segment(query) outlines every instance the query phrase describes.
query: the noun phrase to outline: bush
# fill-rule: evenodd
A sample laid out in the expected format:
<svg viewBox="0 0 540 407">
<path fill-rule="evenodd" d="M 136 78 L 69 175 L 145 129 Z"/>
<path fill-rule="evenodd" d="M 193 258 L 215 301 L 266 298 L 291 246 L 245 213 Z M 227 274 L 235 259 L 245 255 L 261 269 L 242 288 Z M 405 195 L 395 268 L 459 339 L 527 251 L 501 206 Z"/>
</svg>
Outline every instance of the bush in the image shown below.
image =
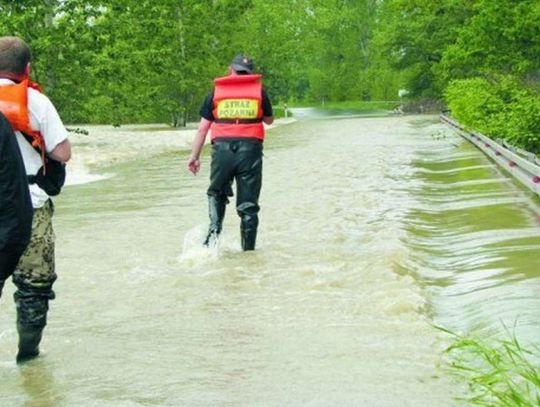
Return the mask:
<svg viewBox="0 0 540 407">
<path fill-rule="evenodd" d="M 504 76 L 492 81 L 482 78 L 476 78 L 453 81 L 446 90 L 445 97 L 453 116 L 465 126 L 493 137 L 503 139 L 514 145 L 536 153 L 540 153 L 540 95 L 535 91 L 522 85 L 514 76 Z"/>
</svg>

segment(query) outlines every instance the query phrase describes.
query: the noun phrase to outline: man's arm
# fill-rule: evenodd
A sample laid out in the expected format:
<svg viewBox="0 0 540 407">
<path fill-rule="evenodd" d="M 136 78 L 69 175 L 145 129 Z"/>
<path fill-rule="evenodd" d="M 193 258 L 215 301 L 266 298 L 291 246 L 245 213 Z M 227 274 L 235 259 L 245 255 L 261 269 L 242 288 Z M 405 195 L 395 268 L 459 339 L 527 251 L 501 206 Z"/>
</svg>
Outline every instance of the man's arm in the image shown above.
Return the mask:
<svg viewBox="0 0 540 407">
<path fill-rule="evenodd" d="M 191 156 L 189 157 L 187 166 L 189 171 L 196 175 L 200 169 L 200 161 L 199 159 L 202 148 L 205 142 L 206 137 L 212 123 L 212 122 L 202 117 L 193 144 Z"/>
<path fill-rule="evenodd" d="M 71 156 L 71 145 L 68 139 L 66 139 L 60 143 L 50 152 L 47 154 L 53 159 L 64 163 L 70 160 Z"/>
<path fill-rule="evenodd" d="M 47 155 L 53 159 L 64 163 L 70 160 L 71 156 L 71 145 L 68 138 L 68 133 L 56 109 L 50 100 L 44 95 L 33 91 L 31 102 L 33 101 L 39 105 L 45 106 L 45 115 L 44 119 L 40 120 L 40 126 L 39 130 L 44 138 L 45 144 L 47 147 Z M 51 146 L 54 146 L 51 151 Z"/>
<path fill-rule="evenodd" d="M 272 124 L 274 120 L 272 104 L 271 103 L 267 93 L 266 92 L 264 88 L 262 92 L 262 97 L 263 121 L 265 124 L 270 125 Z"/>
</svg>

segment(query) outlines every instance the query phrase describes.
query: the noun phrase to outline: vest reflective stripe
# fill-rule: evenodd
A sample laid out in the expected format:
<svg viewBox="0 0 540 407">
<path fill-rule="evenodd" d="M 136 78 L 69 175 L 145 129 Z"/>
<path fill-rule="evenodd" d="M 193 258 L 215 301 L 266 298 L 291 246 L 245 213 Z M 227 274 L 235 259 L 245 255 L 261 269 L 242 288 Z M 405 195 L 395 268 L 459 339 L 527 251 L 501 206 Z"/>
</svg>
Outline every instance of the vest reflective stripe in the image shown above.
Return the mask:
<svg viewBox="0 0 540 407">
<path fill-rule="evenodd" d="M 31 127 L 28 108 L 28 89 L 29 83 L 27 78 L 21 82 L 7 85 L 0 85 L 0 110 L 6 117 L 15 131 L 19 131 L 29 136 L 32 140 L 32 146 L 44 150 L 44 146 L 43 139 L 40 132 L 36 131 Z"/>
<path fill-rule="evenodd" d="M 237 138 L 255 138 L 263 141 L 265 134 L 262 122 L 263 113 L 262 108 L 262 88 L 261 75 L 232 75 L 215 79 L 215 85 L 213 103 L 214 106 L 213 113 L 215 120 L 211 125 L 212 139 L 232 137 Z"/>
</svg>

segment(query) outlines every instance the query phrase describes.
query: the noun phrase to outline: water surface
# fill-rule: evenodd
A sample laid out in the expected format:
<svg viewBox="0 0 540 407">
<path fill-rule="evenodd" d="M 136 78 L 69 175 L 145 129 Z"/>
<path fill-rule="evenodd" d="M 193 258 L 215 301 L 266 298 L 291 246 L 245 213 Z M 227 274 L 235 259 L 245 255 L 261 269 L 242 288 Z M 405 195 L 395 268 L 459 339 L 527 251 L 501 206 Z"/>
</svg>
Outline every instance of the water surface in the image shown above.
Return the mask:
<svg viewBox="0 0 540 407">
<path fill-rule="evenodd" d="M 207 221 L 206 192 L 210 159 L 204 155 L 202 173 L 194 178 L 184 169 L 188 153 L 181 142 L 164 145 L 152 139 L 146 143 L 139 132 L 133 131 L 134 144 L 122 143 L 131 130 L 115 141 L 115 130 L 100 129 L 95 141 L 88 139 L 77 160 L 89 164 L 90 173 L 108 177 L 91 183 L 69 186 L 58 200 L 56 214 L 58 281 L 43 346 L 44 356 L 21 369 L 13 363 L 16 339 L 10 286 L 6 291 L 0 307 L 0 401 L 2 406 L 205 406 L 272 405 L 455 406 L 465 387 L 440 370 L 441 354 L 449 339 L 432 326 L 440 324 L 463 333 L 477 331 L 489 336 L 501 333 L 501 317 L 510 324 L 519 317 L 521 333 L 528 338 L 539 337 L 538 305 L 540 228 L 537 221 L 538 201 L 522 190 L 476 150 L 431 117 L 392 117 L 299 122 L 271 130 L 266 141 L 259 248 L 250 254 L 240 252 L 239 223 L 233 205 L 229 205 L 221 245 L 214 250 L 200 247 Z M 169 136 L 182 138 L 178 132 L 170 132 Z M 100 162 L 90 162 L 97 152 Z"/>
</svg>

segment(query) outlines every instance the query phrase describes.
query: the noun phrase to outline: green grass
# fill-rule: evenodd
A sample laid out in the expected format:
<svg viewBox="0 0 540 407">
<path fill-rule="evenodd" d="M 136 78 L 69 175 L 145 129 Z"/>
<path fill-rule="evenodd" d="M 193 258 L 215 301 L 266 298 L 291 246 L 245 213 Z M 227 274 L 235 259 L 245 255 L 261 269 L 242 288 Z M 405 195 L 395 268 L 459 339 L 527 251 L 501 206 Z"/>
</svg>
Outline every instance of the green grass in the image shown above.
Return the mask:
<svg viewBox="0 0 540 407">
<path fill-rule="evenodd" d="M 282 105 L 278 106 L 273 106 L 273 111 L 275 119 L 276 118 L 283 118 L 285 117 L 285 113 Z M 289 111 L 287 117 L 293 117 L 292 112 Z"/>
<path fill-rule="evenodd" d="M 450 359 L 449 367 L 452 373 L 467 381 L 471 394 L 466 400 L 470 405 L 483 406 L 525 407 L 540 406 L 540 348 L 524 349 L 515 336 L 507 330 L 509 339 L 501 340 L 491 343 L 474 338 L 464 337 L 440 327 L 438 328 L 454 337 L 455 341 L 445 352 L 449 355 Z"/>
<path fill-rule="evenodd" d="M 352 101 L 330 102 L 325 102 L 324 105 L 319 101 L 315 101 L 313 102 L 294 102 L 288 103 L 288 107 L 313 107 L 336 110 L 352 110 L 363 111 L 386 110 L 392 110 L 401 104 L 400 101 Z"/>
</svg>

